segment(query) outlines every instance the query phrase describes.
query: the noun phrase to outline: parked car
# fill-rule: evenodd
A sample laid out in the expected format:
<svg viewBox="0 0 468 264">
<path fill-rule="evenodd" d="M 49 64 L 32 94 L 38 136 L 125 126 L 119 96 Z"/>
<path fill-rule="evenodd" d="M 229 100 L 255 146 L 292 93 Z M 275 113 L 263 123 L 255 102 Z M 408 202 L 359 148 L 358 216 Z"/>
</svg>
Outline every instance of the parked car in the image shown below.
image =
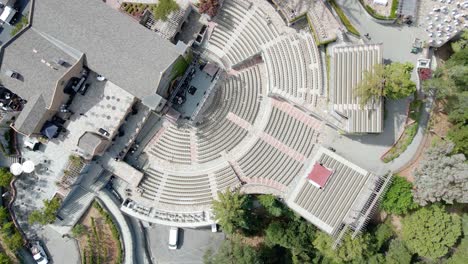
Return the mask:
<svg viewBox="0 0 468 264">
<path fill-rule="evenodd" d="M 80 89 L 78 92 L 82 95 L 85 95 L 90 85 L 89 83 L 85 83 Z"/>
<path fill-rule="evenodd" d="M 178 227 L 170 227 L 169 235 L 169 239 L 168 244 L 169 249 L 174 250 L 178 249 L 177 248 L 178 238 Z"/>
<path fill-rule="evenodd" d="M 40 242 L 41 241 L 37 241 L 33 242 L 30 249 L 34 259 L 35 260 L 37 264 L 45 264 L 49 263 L 49 261 L 46 253 Z"/>
<path fill-rule="evenodd" d="M 212 223 L 211 226 L 211 231 L 214 233 L 218 232 L 217 231 L 217 224 L 216 223 Z"/>
</svg>

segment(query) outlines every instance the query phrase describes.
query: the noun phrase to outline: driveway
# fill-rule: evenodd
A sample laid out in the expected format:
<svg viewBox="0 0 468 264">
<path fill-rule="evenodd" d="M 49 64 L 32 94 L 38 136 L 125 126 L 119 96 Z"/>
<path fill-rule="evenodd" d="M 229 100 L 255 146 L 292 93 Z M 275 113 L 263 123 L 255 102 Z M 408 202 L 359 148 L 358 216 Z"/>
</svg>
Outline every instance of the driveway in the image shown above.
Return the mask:
<svg viewBox="0 0 468 264">
<path fill-rule="evenodd" d="M 81 260 L 78 245 L 75 239 L 71 238 L 63 238 L 62 235 L 57 232 L 49 226 L 46 226 L 37 232 L 38 238 L 44 243 L 46 252 L 51 260 L 50 264 L 59 264 L 63 263 L 72 264 L 77 264 L 81 263 Z"/>
<path fill-rule="evenodd" d="M 154 264 L 170 264 L 174 263 L 183 264 L 194 264 L 203 263 L 203 256 L 208 248 L 212 248 L 215 253 L 220 244 L 225 238 L 224 234 L 220 232 L 212 234 L 211 229 L 179 229 L 178 246 L 178 250 L 169 250 L 168 246 L 169 226 L 154 225 L 146 230 L 149 243 L 151 257 Z"/>
<path fill-rule="evenodd" d="M 421 57 L 421 54 L 414 54 L 410 53 L 414 38 L 426 39 L 427 35 L 424 30 L 416 25 L 409 26 L 405 25 L 384 25 L 373 21 L 361 5 L 358 0 L 336 0 L 350 20 L 352 24 L 356 27 L 361 34 L 362 35 L 368 32 L 371 38 L 370 43 L 384 43 L 383 53 L 384 59 L 388 59 L 392 61 L 409 62 L 415 63 L 417 58 Z"/>
</svg>

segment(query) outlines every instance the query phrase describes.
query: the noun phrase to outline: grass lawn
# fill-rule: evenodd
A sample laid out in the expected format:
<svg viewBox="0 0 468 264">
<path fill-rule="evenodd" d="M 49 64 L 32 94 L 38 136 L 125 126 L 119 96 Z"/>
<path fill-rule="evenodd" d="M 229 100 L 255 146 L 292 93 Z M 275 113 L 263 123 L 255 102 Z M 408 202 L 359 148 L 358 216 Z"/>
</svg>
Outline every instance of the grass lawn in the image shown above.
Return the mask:
<svg viewBox="0 0 468 264">
<path fill-rule="evenodd" d="M 409 118 L 414 122 L 406 126 L 402 136 L 398 141 L 391 149 L 383 158 L 383 162 L 387 163 L 399 157 L 407 148 L 413 140 L 417 132 L 419 125 L 420 118 L 423 106 L 423 102 L 420 100 L 414 100 L 410 105 Z"/>
<path fill-rule="evenodd" d="M 341 21 L 345 26 L 348 30 L 349 32 L 357 36 L 360 36 L 360 34 L 358 30 L 353 26 L 343 11 L 335 1 L 336 0 L 327 0 L 334 9 L 338 15 Z"/>
<path fill-rule="evenodd" d="M 137 17 L 141 16 L 146 9 L 150 10 L 156 20 L 163 20 L 163 21 L 167 20 L 169 14 L 180 9 L 178 5 L 174 0 L 159 0 L 158 4 L 149 4 L 137 3 L 123 2 L 120 8 L 125 12 L 133 16 Z"/>
</svg>

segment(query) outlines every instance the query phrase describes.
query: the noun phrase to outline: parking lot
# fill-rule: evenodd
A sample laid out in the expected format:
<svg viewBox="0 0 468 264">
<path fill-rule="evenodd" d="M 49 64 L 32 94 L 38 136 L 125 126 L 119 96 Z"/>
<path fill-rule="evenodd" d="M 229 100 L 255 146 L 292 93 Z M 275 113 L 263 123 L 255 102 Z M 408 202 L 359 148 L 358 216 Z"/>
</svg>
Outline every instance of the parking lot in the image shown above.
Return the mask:
<svg viewBox="0 0 468 264">
<path fill-rule="evenodd" d="M 178 250 L 171 250 L 168 248 L 169 226 L 154 225 L 150 228 L 146 228 L 146 232 L 151 256 L 153 263 L 158 264 L 167 264 L 171 263 L 188 264 L 203 263 L 203 256 L 207 249 L 211 248 L 215 253 L 221 242 L 225 239 L 225 235 L 222 232 L 212 233 L 210 228 L 202 229 L 185 229 L 179 228 L 178 245 Z"/>
</svg>

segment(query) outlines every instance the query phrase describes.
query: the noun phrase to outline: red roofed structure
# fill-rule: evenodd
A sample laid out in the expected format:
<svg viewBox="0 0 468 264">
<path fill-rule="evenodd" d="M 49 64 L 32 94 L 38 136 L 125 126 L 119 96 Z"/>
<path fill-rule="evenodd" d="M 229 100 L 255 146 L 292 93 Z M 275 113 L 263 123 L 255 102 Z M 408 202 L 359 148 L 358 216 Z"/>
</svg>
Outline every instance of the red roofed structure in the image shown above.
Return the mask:
<svg viewBox="0 0 468 264">
<path fill-rule="evenodd" d="M 322 165 L 320 163 L 316 162 L 313 167 L 311 171 L 307 176 L 308 180 L 310 180 L 313 185 L 319 188 L 323 188 L 325 185 L 329 177 L 332 175 L 333 171 L 328 169 Z"/>
</svg>

